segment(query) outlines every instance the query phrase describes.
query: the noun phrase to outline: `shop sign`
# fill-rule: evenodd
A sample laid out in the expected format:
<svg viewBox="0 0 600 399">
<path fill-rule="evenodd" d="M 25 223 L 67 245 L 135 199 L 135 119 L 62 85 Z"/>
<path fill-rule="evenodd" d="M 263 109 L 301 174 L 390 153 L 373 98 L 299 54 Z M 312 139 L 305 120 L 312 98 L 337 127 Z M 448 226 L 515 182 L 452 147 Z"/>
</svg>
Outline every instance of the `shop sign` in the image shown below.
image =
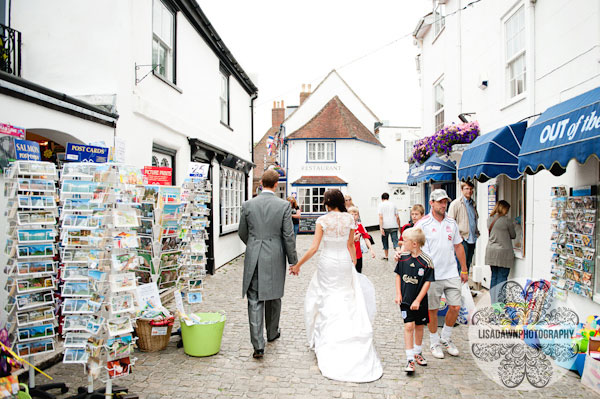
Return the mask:
<svg viewBox="0 0 600 399">
<path fill-rule="evenodd" d="M 65 158 L 66 161 L 81 162 L 100 163 L 105 163 L 108 161 L 109 149 L 104 147 L 99 147 L 95 146 L 67 143 L 66 153 Z"/>
<path fill-rule="evenodd" d="M 207 178 L 208 176 L 209 166 L 211 166 L 207 163 L 191 162 L 189 164 L 188 171 L 188 175 L 191 177 L 198 177 Z"/>
<path fill-rule="evenodd" d="M 144 166 L 143 173 L 147 180 L 147 184 L 152 185 L 172 185 L 172 168 L 166 167 L 158 167 Z"/>
<path fill-rule="evenodd" d="M 41 153 L 39 144 L 37 142 L 25 140 L 15 139 L 14 142 L 16 156 L 16 160 L 41 161 Z"/>
<path fill-rule="evenodd" d="M 25 138 L 25 129 L 6 124 L 0 123 L 0 134 L 8 135 L 11 136 L 23 139 Z"/>
</svg>

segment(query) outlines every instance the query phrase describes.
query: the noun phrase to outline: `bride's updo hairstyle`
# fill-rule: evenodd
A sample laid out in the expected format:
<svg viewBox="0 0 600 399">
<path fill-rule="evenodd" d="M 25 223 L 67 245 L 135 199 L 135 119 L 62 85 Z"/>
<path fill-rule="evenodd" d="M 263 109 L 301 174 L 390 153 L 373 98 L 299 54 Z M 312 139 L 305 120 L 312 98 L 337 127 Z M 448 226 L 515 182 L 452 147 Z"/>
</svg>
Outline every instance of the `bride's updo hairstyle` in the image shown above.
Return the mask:
<svg viewBox="0 0 600 399">
<path fill-rule="evenodd" d="M 337 209 L 341 212 L 347 212 L 345 205 L 345 197 L 339 189 L 329 189 L 324 194 L 324 202 L 323 200 L 324 205 L 332 209 Z"/>
</svg>

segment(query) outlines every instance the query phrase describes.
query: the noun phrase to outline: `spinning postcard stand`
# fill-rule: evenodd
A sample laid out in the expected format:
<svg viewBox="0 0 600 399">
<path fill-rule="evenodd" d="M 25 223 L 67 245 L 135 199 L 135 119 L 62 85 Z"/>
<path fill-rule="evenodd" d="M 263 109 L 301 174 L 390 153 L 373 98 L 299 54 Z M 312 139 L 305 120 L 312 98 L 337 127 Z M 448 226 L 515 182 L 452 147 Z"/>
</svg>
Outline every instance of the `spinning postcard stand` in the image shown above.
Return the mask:
<svg viewBox="0 0 600 399">
<path fill-rule="evenodd" d="M 56 346 L 56 326 L 54 289 L 56 289 L 56 240 L 58 236 L 56 221 L 58 214 L 56 185 L 57 171 L 54 164 L 46 162 L 16 161 L 5 170 L 5 185 L 4 190 L 5 214 L 7 226 L 5 251 L 2 256 L 2 267 L 6 278 L 5 291 L 0 293 L 1 302 L 6 304 L 0 311 L 0 326 L 6 327 L 8 334 L 8 344 L 16 355 L 34 363 L 39 355 L 46 354 L 54 351 Z M 60 389 L 63 394 L 69 390 L 61 383 L 43 385 L 36 387 L 34 367 L 29 366 L 29 381 L 30 393 L 33 397 L 54 398 L 47 390 Z"/>
<path fill-rule="evenodd" d="M 552 282 L 556 289 L 558 297 L 565 298 L 568 291 L 585 297 L 592 298 L 595 267 L 595 229 L 597 214 L 597 199 L 590 188 L 575 189 L 564 186 L 558 186 L 551 189 L 552 203 L 551 217 L 552 221 L 552 236 L 551 248 L 553 253 L 551 261 L 552 265 Z"/>
<path fill-rule="evenodd" d="M 69 163 L 64 166 L 61 178 L 61 200 L 63 205 L 61 240 L 62 262 L 61 271 L 62 281 L 62 311 L 64 318 L 62 329 L 65 340 L 64 363 L 83 364 L 88 376 L 89 387 L 79 389 L 79 394 L 73 398 L 110 398 L 113 394 L 112 380 L 129 374 L 136 359 L 131 357 L 134 348 L 133 323 L 135 319 L 134 298 L 137 277 L 134 271 L 138 265 L 140 214 L 139 204 L 146 193 L 141 185 L 142 179 L 141 172 L 133 167 L 115 164 Z M 99 379 L 106 384 L 106 388 L 94 391 L 93 379 Z"/>
</svg>

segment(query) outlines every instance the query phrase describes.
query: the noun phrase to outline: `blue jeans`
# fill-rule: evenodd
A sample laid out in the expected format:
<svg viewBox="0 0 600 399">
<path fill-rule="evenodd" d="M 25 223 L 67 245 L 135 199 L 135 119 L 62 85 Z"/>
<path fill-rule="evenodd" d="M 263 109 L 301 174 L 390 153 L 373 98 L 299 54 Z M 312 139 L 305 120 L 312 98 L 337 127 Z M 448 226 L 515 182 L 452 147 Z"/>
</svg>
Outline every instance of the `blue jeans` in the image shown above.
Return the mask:
<svg viewBox="0 0 600 399">
<path fill-rule="evenodd" d="M 299 234 L 299 224 L 293 224 L 293 229 L 295 237 L 296 236 Z"/>
<path fill-rule="evenodd" d="M 471 244 L 467 243 L 464 239 L 462 242 L 466 258 L 467 273 L 468 271 L 469 273 L 472 260 L 474 255 L 476 243 Z M 458 258 L 456 258 L 457 262 L 457 267 L 460 275 L 461 270 L 460 261 L 459 263 Z"/>
<path fill-rule="evenodd" d="M 397 228 L 393 228 L 389 229 L 384 229 L 385 234 L 382 237 L 383 250 L 388 250 L 389 248 L 389 242 L 388 237 L 391 236 L 392 244 L 395 249 L 398 245 L 398 229 Z"/>
<path fill-rule="evenodd" d="M 491 303 L 493 304 L 497 302 L 499 294 L 504 285 L 508 278 L 510 272 L 510 268 L 501 267 L 497 266 L 491 266 L 491 276 L 490 289 Z"/>
</svg>

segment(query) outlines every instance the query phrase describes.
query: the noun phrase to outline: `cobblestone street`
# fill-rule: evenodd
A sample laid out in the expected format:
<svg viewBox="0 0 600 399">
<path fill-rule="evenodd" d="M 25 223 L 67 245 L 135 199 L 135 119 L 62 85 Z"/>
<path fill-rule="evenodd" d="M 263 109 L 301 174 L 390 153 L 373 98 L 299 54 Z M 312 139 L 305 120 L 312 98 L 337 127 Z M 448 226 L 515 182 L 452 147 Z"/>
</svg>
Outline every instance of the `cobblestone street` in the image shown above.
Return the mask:
<svg viewBox="0 0 600 399">
<path fill-rule="evenodd" d="M 581 384 L 576 374 L 569 372 L 557 383 L 548 388 L 533 391 L 515 391 L 502 388 L 482 374 L 468 351 L 467 330 L 462 326 L 455 329 L 454 340 L 461 352 L 460 358 L 434 359 L 428 351 L 428 334 L 423 345 L 429 363 L 428 367 L 418 369 L 414 376 L 408 378 L 403 371 L 405 359 L 401 319 L 394 301 L 394 279 L 392 262 L 383 261 L 379 236 L 375 234 L 377 259 L 367 259 L 363 271 L 373 282 L 377 291 L 378 312 L 374 325 L 376 347 L 384 367 L 384 375 L 379 381 L 363 384 L 346 383 L 328 380 L 320 375 L 313 352 L 306 345 L 303 315 L 304 292 L 316 267 L 318 254 L 302 269 L 299 277 L 288 276 L 281 319 L 282 338 L 266 345 L 264 358 L 258 361 L 253 359 L 248 329 L 246 300 L 241 298 L 242 257 L 217 270 L 216 275 L 206 278 L 204 301 L 197 309 L 201 311 L 223 310 L 228 314 L 220 354 L 205 358 L 195 358 L 185 355 L 183 350 L 175 347 L 179 338 L 172 338 L 167 349 L 161 352 L 148 354 L 136 352 L 137 361 L 132 375 L 115 381 L 145 399 L 233 397 L 246 398 L 442 398 L 476 398 L 484 395 L 488 398 L 590 398 L 596 394 Z M 87 380 L 82 367 L 60 363 L 46 370 L 57 381 L 66 382 L 74 394 L 77 386 L 84 386 Z M 299 254 L 304 253 L 312 240 L 312 236 L 300 236 L 298 240 Z M 37 377 L 38 384 L 46 382 L 45 378 Z"/>
</svg>

